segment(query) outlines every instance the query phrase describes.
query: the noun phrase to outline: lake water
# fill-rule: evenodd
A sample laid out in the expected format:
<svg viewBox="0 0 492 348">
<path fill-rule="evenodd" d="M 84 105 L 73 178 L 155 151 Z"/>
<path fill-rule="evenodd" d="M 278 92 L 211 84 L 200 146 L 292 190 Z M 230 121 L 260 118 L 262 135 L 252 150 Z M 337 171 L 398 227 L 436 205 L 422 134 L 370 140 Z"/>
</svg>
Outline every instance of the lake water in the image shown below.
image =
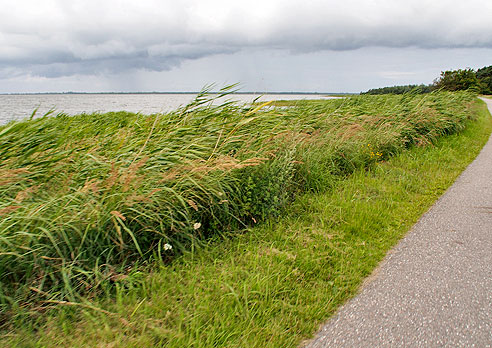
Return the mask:
<svg viewBox="0 0 492 348">
<path fill-rule="evenodd" d="M 145 114 L 168 112 L 191 102 L 197 95 L 189 94 L 37 94 L 33 95 L 0 95 L 0 124 L 4 124 L 12 120 L 20 120 L 30 117 L 34 109 L 39 108 L 35 116 L 40 117 L 52 109 L 56 110 L 54 114 L 62 112 L 71 115 L 83 113 L 122 111 L 139 112 Z M 261 101 L 278 100 L 319 99 L 327 99 L 334 98 L 316 94 L 267 94 L 260 97 Z M 247 103 L 252 101 L 260 95 L 250 94 L 234 94 L 220 100 L 224 101 L 227 99 Z"/>
</svg>

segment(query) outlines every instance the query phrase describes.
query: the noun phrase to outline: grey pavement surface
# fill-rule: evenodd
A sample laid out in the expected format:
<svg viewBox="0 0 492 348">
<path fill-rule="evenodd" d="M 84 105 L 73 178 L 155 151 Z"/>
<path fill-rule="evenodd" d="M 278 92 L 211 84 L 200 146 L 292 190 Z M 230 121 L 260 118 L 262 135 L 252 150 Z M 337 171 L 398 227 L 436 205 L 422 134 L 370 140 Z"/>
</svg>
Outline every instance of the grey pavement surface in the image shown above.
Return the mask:
<svg viewBox="0 0 492 348">
<path fill-rule="evenodd" d="M 343 306 L 338 312 L 305 347 L 313 348 L 338 347 L 492 347 L 492 137 L 475 160 L 449 189 L 387 256 L 358 295 Z M 489 108 L 492 114 L 492 100 L 486 100 Z"/>
</svg>

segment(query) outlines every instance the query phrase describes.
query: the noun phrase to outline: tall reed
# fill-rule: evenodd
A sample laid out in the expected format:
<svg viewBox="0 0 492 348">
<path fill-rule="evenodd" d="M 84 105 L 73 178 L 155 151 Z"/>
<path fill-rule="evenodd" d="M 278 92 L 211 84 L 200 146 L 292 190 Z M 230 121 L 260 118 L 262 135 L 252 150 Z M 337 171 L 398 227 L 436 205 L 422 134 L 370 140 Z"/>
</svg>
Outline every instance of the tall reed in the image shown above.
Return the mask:
<svg viewBox="0 0 492 348">
<path fill-rule="evenodd" d="M 409 147 L 430 144 L 439 136 L 460 131 L 468 118 L 467 109 L 475 97 L 467 92 L 393 96 L 360 96 L 328 101 L 301 101 L 289 108 L 276 108 L 269 105 L 245 105 L 229 102 L 216 105 L 213 98 L 204 91 L 194 102 L 171 113 L 148 115 L 119 112 L 70 116 L 64 114 L 8 124 L 0 129 L 0 308 L 4 311 L 12 307 L 49 299 L 73 299 L 122 278 L 133 263 L 154 258 L 167 262 L 203 238 L 240 229 L 281 213 L 298 192 L 323 190 L 333 185 L 335 179 L 382 160 Z"/>
</svg>

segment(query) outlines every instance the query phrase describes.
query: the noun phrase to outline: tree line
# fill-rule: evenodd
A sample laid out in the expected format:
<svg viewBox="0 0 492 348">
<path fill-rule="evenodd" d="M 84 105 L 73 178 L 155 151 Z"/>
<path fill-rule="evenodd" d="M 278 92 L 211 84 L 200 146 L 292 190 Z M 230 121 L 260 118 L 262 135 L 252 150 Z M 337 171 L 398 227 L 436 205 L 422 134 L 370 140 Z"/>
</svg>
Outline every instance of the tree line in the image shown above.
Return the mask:
<svg viewBox="0 0 492 348">
<path fill-rule="evenodd" d="M 434 80 L 432 84 L 426 85 L 407 85 L 387 87 L 371 89 L 366 92 L 362 92 L 361 94 L 370 94 L 374 95 L 385 94 L 400 94 L 412 92 L 413 93 L 427 93 L 439 89 L 451 91 L 466 90 L 471 90 L 477 93 L 492 95 L 492 66 L 487 66 L 474 71 L 472 68 L 445 71 L 441 72 L 440 77 Z"/>
</svg>

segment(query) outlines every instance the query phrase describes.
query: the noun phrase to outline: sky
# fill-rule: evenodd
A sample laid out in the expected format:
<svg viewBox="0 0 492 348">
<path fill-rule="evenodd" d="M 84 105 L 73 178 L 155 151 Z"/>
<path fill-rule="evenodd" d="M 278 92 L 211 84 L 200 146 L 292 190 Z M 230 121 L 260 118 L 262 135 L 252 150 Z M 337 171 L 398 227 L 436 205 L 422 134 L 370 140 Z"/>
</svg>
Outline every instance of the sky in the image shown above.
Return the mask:
<svg viewBox="0 0 492 348">
<path fill-rule="evenodd" d="M 492 66 L 492 0 L 451 1 L 447 0 L 261 0 L 68 0 L 0 0 L 0 93 L 61 92 L 94 92 L 197 91 L 210 84 L 221 86 L 238 83 L 242 91 L 261 92 L 359 92 L 372 88 L 405 84 L 431 83 L 443 70 Z"/>
</svg>

